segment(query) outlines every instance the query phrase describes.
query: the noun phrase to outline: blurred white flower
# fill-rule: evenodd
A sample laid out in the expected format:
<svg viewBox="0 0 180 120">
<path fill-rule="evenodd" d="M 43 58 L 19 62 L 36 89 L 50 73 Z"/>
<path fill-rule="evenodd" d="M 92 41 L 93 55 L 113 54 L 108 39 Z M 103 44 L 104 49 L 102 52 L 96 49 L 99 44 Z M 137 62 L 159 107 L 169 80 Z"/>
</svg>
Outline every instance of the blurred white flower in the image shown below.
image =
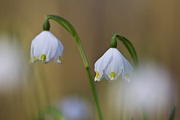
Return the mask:
<svg viewBox="0 0 180 120">
<path fill-rule="evenodd" d="M 175 103 L 174 96 L 175 93 L 173 83 L 174 82 L 169 73 L 164 67 L 157 63 L 157 64 L 149 62 L 145 62 L 144 64 L 141 64 L 135 72 L 130 83 L 125 83 L 127 82 L 120 81 L 113 85 L 109 87 L 109 92 L 107 97 L 105 98 L 108 98 L 109 108 L 107 108 L 115 111 L 108 111 L 109 114 L 117 114 L 117 119 L 131 119 L 131 115 L 135 119 L 139 119 L 137 115 L 142 114 L 143 110 L 148 113 L 148 119 L 152 119 L 153 120 L 157 119 L 157 115 L 161 116 L 163 114 L 167 115 L 166 117 L 169 117 L 167 113 L 170 112 Z"/>
<path fill-rule="evenodd" d="M 31 58 L 30 62 L 33 63 L 35 61 L 40 60 L 44 63 L 48 62 L 54 58 L 55 62 L 59 64 L 59 63 L 63 62 L 61 60 L 61 58 L 63 51 L 64 48 L 61 42 L 49 31 L 42 31 L 41 33 L 34 38 L 31 44 Z"/>
<path fill-rule="evenodd" d="M 139 68 L 137 72 L 137 76 L 134 78 L 131 86 L 129 90 L 129 96 L 131 100 L 133 99 L 132 103 L 134 106 L 139 105 L 146 107 L 150 110 L 152 110 L 158 107 L 161 108 L 162 108 L 168 105 L 168 101 L 170 101 L 172 93 L 172 88 L 171 77 L 169 73 L 168 73 L 166 69 L 159 65 L 158 64 L 148 63 L 149 64 L 144 64 Z"/>
<path fill-rule="evenodd" d="M 20 75 L 22 75 L 21 71 L 22 61 L 22 57 L 21 53 L 19 49 L 15 43 L 15 39 L 10 37 L 11 36 L 3 35 L 1 36 L 0 37 L 0 87 L 1 91 L 4 90 L 10 89 L 18 86 L 20 82 Z"/>
<path fill-rule="evenodd" d="M 94 70 L 96 73 L 95 79 L 93 80 L 98 81 L 99 81 L 103 78 L 106 78 L 108 80 L 115 80 L 121 75 L 124 80 L 130 81 L 130 79 L 133 73 L 133 69 L 131 65 L 116 48 L 110 48 L 109 50 L 108 48 L 108 52 L 107 50 L 104 55 L 96 61 L 95 65 Z"/>
<path fill-rule="evenodd" d="M 88 102 L 81 98 L 77 96 L 70 96 L 66 98 L 61 102 L 60 106 L 60 110 L 65 118 L 68 120 L 91 120 L 91 117 L 92 113 L 90 105 L 89 106 Z"/>
</svg>

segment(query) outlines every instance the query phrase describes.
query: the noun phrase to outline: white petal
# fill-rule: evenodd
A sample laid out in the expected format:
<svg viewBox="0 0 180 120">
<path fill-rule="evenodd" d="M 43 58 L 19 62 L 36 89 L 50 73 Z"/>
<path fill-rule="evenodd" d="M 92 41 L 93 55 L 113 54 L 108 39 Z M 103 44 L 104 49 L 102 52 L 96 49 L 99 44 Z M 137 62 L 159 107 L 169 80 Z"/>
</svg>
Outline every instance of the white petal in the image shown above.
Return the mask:
<svg viewBox="0 0 180 120">
<path fill-rule="evenodd" d="M 133 74 L 133 69 L 132 65 L 127 61 L 129 60 L 125 60 L 127 59 L 123 57 L 123 62 L 124 68 L 122 74 L 122 78 L 125 80 L 130 81 L 130 79 Z"/>
<path fill-rule="evenodd" d="M 115 48 L 113 48 L 112 56 L 111 60 L 105 69 L 105 75 L 106 79 L 111 80 L 113 80 L 117 79 L 120 75 L 122 71 L 123 67 L 123 61 L 121 56 L 122 56 L 120 52 Z M 110 75 L 115 74 L 112 76 Z"/>
<path fill-rule="evenodd" d="M 34 61 L 34 43 L 33 45 L 34 42 L 32 40 L 31 47 L 30 59 L 30 63 L 33 63 Z"/>
<path fill-rule="evenodd" d="M 45 54 L 46 56 L 46 62 L 50 61 L 53 58 L 57 48 L 58 44 L 58 40 L 51 32 L 47 31 L 45 31 L 41 32 L 39 35 L 38 34 L 32 42 L 33 44 L 34 51 L 33 53 L 35 57 L 36 55 L 37 59 L 41 60 L 40 59 L 42 54 Z"/>
<path fill-rule="evenodd" d="M 55 62 L 59 64 L 59 63 L 63 62 L 60 60 L 60 58 L 62 55 L 64 48 L 61 42 L 59 40 L 58 42 L 58 46 L 55 54 L 54 57 Z"/>
<path fill-rule="evenodd" d="M 48 47 L 44 48 L 43 54 L 44 53 L 46 53 L 46 62 L 50 61 L 54 56 L 57 50 L 58 46 L 58 41 L 59 41 L 50 31 L 47 35 L 48 39 L 47 40 L 46 46 Z"/>
<path fill-rule="evenodd" d="M 106 51 L 104 55 L 96 61 L 94 68 L 94 70 L 97 74 L 98 71 L 98 76 L 95 77 L 95 81 L 99 81 L 104 77 L 103 72 L 106 67 L 109 63 L 112 56 L 112 52 L 113 50 L 111 48 L 107 51 Z"/>
</svg>

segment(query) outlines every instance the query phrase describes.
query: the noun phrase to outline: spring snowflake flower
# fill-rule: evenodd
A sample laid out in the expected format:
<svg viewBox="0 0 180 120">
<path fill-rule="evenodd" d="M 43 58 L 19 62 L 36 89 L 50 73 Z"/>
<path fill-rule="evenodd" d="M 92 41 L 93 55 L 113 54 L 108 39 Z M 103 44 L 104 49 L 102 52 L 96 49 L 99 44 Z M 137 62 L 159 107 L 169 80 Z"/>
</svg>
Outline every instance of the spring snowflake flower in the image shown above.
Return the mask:
<svg viewBox="0 0 180 120">
<path fill-rule="evenodd" d="M 107 78 L 105 79 L 112 81 L 110 80 L 115 80 L 120 76 L 125 80 L 130 81 L 130 77 L 131 77 L 133 73 L 133 69 L 131 65 L 116 48 L 111 48 L 107 51 L 106 51 L 104 55 L 96 61 L 94 70 L 96 73 L 95 79 L 93 80 L 98 81 L 99 81 L 103 78 Z"/>
<path fill-rule="evenodd" d="M 61 58 L 63 51 L 64 48 L 61 42 L 49 31 L 44 31 L 42 32 L 34 38 L 31 44 L 31 58 L 30 62 L 33 63 L 35 61 L 40 60 L 44 63 L 48 62 L 52 60 L 53 57 L 55 61 L 55 62 L 59 64 L 59 63 L 63 62 L 61 60 Z"/>
</svg>

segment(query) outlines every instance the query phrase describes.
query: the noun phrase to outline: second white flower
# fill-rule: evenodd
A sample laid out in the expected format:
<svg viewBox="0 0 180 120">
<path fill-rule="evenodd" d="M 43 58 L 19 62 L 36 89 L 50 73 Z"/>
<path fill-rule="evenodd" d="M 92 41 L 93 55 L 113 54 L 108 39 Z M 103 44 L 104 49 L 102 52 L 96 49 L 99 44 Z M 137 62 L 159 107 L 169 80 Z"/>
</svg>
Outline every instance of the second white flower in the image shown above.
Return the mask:
<svg viewBox="0 0 180 120">
<path fill-rule="evenodd" d="M 129 81 L 130 81 L 130 77 L 131 77 L 133 73 L 133 69 L 131 65 L 116 48 L 110 48 L 109 50 L 108 48 L 108 52 L 107 50 L 104 55 L 96 61 L 95 65 L 94 70 L 96 73 L 95 79 L 93 80 L 98 81 L 99 81 L 103 78 L 106 78 L 108 80 L 115 80 L 120 76 L 122 76 L 122 79 Z"/>
</svg>

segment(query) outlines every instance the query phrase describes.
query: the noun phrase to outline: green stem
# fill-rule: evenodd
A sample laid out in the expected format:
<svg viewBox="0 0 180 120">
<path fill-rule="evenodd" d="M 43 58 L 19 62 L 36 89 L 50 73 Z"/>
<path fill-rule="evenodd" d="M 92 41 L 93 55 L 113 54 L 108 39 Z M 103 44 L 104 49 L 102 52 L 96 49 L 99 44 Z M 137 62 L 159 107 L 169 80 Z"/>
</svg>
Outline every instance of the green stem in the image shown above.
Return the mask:
<svg viewBox="0 0 180 120">
<path fill-rule="evenodd" d="M 83 49 L 82 44 L 78 35 L 76 31 L 72 25 L 65 19 L 59 16 L 53 15 L 47 15 L 46 18 L 45 22 L 48 22 L 49 19 L 55 20 L 57 22 L 61 25 L 72 35 L 74 39 L 77 44 L 78 48 L 82 58 L 86 71 L 88 75 L 88 79 L 89 78 L 92 91 L 95 101 L 98 112 L 99 118 L 99 120 L 103 120 L 103 115 L 100 105 L 98 97 L 96 90 L 96 88 L 93 77 L 92 76 L 90 69 L 85 53 Z"/>
<path fill-rule="evenodd" d="M 114 34 L 112 38 L 112 40 L 116 39 L 116 38 L 120 40 L 125 46 L 130 54 L 133 60 L 135 68 L 136 67 L 138 67 L 139 62 L 138 61 L 138 57 L 135 49 L 131 42 L 126 38 L 117 34 Z"/>
</svg>

